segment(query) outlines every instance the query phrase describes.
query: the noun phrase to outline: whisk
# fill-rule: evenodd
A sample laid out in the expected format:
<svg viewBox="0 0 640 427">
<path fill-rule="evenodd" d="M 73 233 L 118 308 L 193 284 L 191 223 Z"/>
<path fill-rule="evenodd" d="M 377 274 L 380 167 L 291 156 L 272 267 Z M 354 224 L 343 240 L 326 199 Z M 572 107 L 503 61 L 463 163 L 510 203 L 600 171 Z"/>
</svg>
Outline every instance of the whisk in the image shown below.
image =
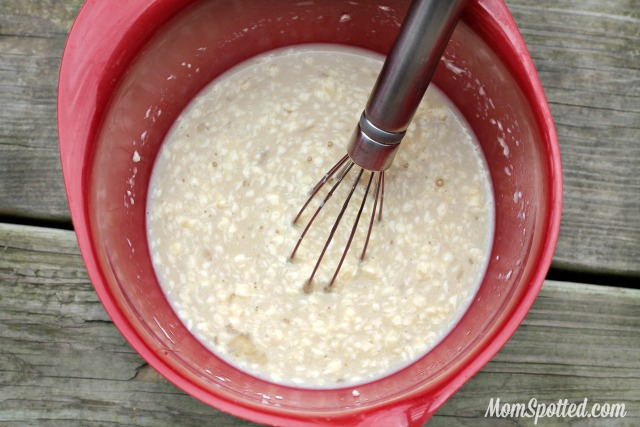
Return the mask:
<svg viewBox="0 0 640 427">
<path fill-rule="evenodd" d="M 384 174 L 391 164 L 409 125 L 424 95 L 457 22 L 464 8 L 466 0 L 414 0 L 410 6 L 391 51 L 386 59 L 363 112 L 347 146 L 347 152 L 316 184 L 294 220 L 294 225 L 328 181 L 333 177 L 338 177 L 305 226 L 289 258 L 294 258 L 302 242 L 321 210 L 356 165 L 358 170 L 350 190 L 334 223 L 308 280 L 303 289 L 307 293 L 312 291 L 314 278 L 336 233 L 342 219 L 363 176 L 367 172 L 365 192 L 341 257 L 326 290 L 331 290 L 339 273 L 353 240 L 369 194 L 373 186 L 373 205 L 363 248 L 359 260 L 364 260 L 376 214 L 381 222 L 384 196 Z"/>
</svg>

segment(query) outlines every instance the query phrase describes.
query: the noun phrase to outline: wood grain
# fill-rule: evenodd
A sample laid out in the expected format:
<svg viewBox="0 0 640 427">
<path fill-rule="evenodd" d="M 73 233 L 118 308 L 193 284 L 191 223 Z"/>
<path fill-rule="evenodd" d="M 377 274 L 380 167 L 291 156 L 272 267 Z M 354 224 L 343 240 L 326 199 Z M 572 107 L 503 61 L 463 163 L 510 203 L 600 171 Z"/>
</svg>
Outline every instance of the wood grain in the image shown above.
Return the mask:
<svg viewBox="0 0 640 427">
<path fill-rule="evenodd" d="M 56 118 L 57 79 L 61 56 L 69 28 L 83 1 L 77 0 L 41 0 L 35 1 L 3 0 L 0 4 L 0 106 L 0 199 L 0 215 L 6 217 L 24 217 L 69 222 L 69 216 L 59 158 Z"/>
<path fill-rule="evenodd" d="M 565 186 L 563 217 L 559 242 L 554 260 L 556 267 L 590 272 L 626 274 L 640 276 L 640 1 L 566 1 L 508 0 L 507 4 L 520 28 L 546 92 L 557 128 L 563 161 Z"/>
<path fill-rule="evenodd" d="M 97 298 L 84 270 L 72 231 L 0 224 L 0 426 L 175 426 L 248 426 L 252 424 L 219 412 L 186 395 L 162 378 L 131 349 L 110 321 Z M 606 425 L 640 425 L 640 309 L 640 290 L 614 288 L 546 281 L 540 296 L 523 324 L 503 350 L 438 411 L 429 425 L 532 425 L 529 419 L 500 419 L 484 417 L 490 397 L 514 403 L 527 402 L 532 398 L 547 402 L 565 399 L 578 403 L 587 397 L 593 402 L 625 403 L 628 416 L 623 419 L 608 419 Z M 563 420 L 570 424 L 581 420 Z"/>
</svg>

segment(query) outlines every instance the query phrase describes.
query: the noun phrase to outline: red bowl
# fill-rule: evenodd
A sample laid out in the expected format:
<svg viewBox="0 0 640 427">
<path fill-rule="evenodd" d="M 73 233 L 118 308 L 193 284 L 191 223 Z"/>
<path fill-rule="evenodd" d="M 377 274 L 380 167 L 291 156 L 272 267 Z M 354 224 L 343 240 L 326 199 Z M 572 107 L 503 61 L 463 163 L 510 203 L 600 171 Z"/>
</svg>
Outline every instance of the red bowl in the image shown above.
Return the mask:
<svg viewBox="0 0 640 427">
<path fill-rule="evenodd" d="M 450 334 L 434 350 L 401 371 L 358 387 L 359 397 L 352 395 L 353 388 L 309 389 L 284 386 L 260 380 L 225 363 L 196 340 L 179 321 L 158 285 L 148 252 L 145 224 L 146 194 L 153 163 L 164 136 L 180 112 L 201 89 L 222 72 L 249 57 L 274 48 L 301 43 L 339 43 L 385 53 L 389 49 L 408 6 L 407 0 L 388 0 L 385 7 L 373 3 L 333 0 L 293 3 L 288 0 L 88 0 L 71 30 L 62 61 L 59 84 L 58 112 L 61 159 L 71 214 L 87 271 L 106 310 L 129 343 L 157 371 L 187 393 L 216 408 L 259 423 L 296 426 L 313 425 L 421 425 L 469 378 L 494 356 L 518 327 L 535 299 L 549 267 L 559 231 L 562 189 L 560 154 L 552 118 L 537 74 L 513 19 L 502 1 L 471 0 L 433 80 L 457 106 L 478 136 L 489 166 L 495 195 L 496 218 L 494 243 L 486 275 L 470 308 Z M 140 161 L 133 161 L 134 150 L 138 150 Z M 347 13 L 351 20 L 339 19 Z"/>
</svg>

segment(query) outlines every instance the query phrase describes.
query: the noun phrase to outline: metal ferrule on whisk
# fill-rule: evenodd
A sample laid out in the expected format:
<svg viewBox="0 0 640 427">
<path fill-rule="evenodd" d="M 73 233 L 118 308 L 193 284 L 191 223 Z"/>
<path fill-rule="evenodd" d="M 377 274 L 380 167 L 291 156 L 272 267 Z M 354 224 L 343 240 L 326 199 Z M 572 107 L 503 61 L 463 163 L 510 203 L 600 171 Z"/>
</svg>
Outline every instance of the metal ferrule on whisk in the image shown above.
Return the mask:
<svg viewBox="0 0 640 427">
<path fill-rule="evenodd" d="M 383 171 L 389 168 L 394 158 L 401 141 L 404 136 L 405 132 L 398 133 L 388 132 L 378 128 L 368 119 L 365 112 L 363 112 L 356 128 L 348 144 L 347 151 L 352 161 L 363 168 L 372 171 Z"/>
</svg>

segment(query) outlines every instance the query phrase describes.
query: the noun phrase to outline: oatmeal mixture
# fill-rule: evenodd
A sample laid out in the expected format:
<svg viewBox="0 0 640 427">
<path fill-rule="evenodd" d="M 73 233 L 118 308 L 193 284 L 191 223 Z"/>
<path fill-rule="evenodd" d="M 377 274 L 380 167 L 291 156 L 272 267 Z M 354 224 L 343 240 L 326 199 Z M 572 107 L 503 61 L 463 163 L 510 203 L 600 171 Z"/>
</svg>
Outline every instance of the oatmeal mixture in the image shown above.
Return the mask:
<svg viewBox="0 0 640 427">
<path fill-rule="evenodd" d="M 371 207 L 368 203 L 351 249 L 331 292 L 324 290 L 335 269 L 360 203 L 354 199 L 314 280 L 312 293 L 302 291 L 355 175 L 353 171 L 325 206 L 292 261 L 288 258 L 302 230 L 324 194 L 314 202 L 296 226 L 291 222 L 318 180 L 345 152 L 347 140 L 358 120 L 381 65 L 381 59 L 359 51 L 323 46 L 309 46 L 275 52 L 255 59 L 220 78 L 195 99 L 174 125 L 156 161 L 149 193 L 147 219 L 149 243 L 156 272 L 166 296 L 188 329 L 215 353 L 245 371 L 271 381 L 313 387 L 326 387 L 359 383 L 394 372 L 423 355 L 447 334 L 471 302 L 485 269 L 493 231 L 493 200 L 486 168 L 474 136 L 445 97 L 431 86 L 385 179 L 383 220 L 375 223 L 365 260 L 359 263 Z M 365 192 L 360 187 L 356 199 Z"/>
</svg>

